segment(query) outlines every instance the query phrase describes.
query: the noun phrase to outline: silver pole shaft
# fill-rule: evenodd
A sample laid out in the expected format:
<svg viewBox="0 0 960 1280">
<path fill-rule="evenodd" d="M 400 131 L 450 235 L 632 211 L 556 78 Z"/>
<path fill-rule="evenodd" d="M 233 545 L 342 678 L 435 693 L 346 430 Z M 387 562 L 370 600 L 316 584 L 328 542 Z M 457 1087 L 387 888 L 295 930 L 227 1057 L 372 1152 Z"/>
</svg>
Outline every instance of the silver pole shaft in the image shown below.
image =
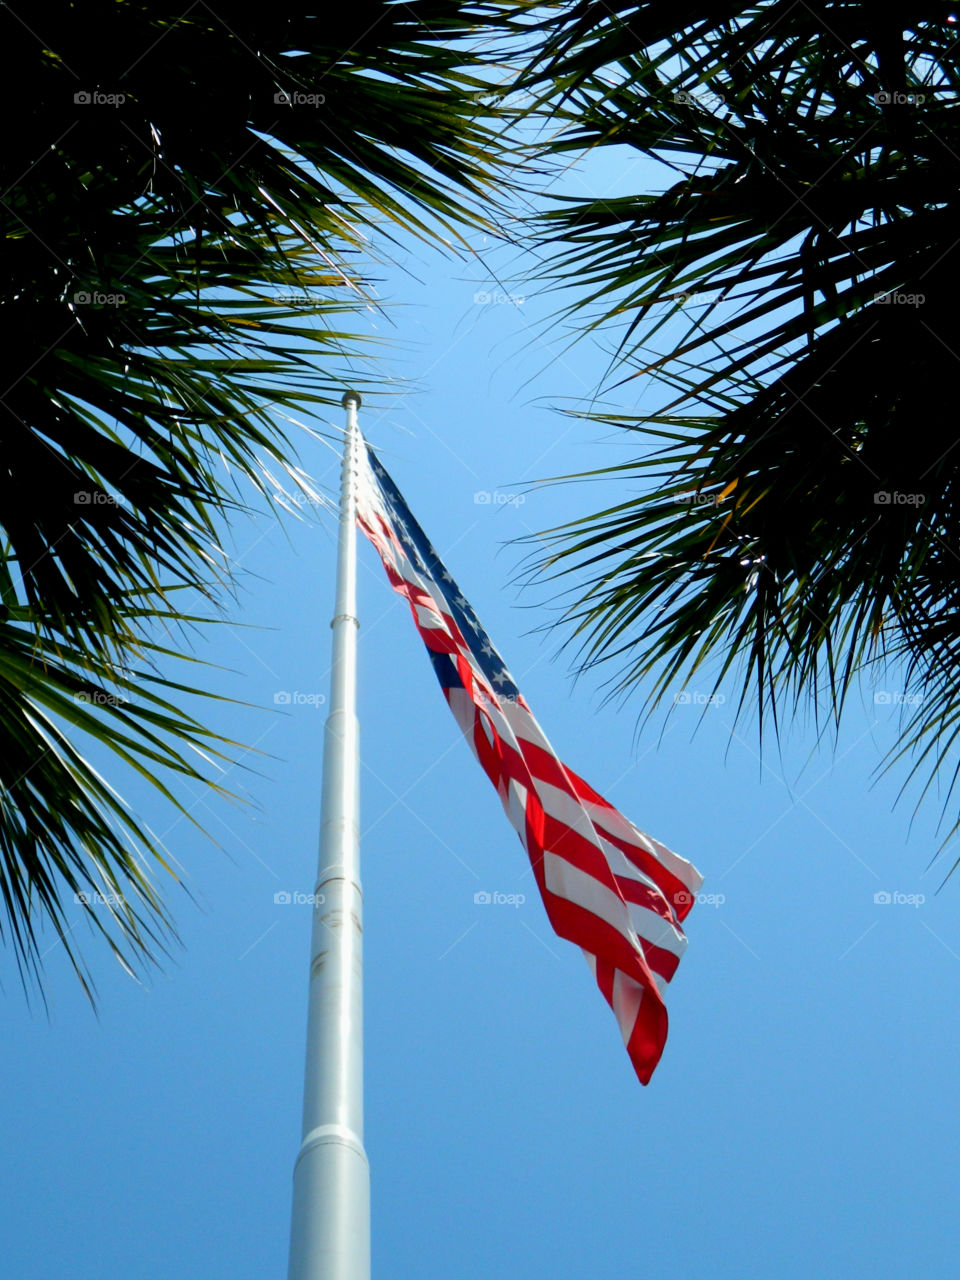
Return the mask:
<svg viewBox="0 0 960 1280">
<path fill-rule="evenodd" d="M 335 615 L 333 621 L 331 696 L 324 741 L 320 852 L 312 930 L 302 1141 L 294 1172 L 289 1280 L 370 1280 L 370 1218 L 369 1167 L 363 1144 L 362 969 L 362 901 L 359 858 L 359 728 L 356 713 L 357 661 L 356 571 L 356 484 L 359 443 L 357 414 L 361 396 L 349 391 L 343 398 L 347 421 L 342 470 Z"/>
</svg>

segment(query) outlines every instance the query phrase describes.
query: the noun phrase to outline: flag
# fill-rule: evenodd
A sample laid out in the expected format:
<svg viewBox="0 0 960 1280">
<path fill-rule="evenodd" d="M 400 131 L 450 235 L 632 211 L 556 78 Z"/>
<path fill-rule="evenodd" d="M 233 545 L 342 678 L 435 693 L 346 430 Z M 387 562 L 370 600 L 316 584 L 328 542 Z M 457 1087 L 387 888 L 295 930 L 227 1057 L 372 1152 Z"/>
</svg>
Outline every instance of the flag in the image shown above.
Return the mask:
<svg viewBox="0 0 960 1280">
<path fill-rule="evenodd" d="M 682 926 L 703 880 L 694 867 L 637 828 L 559 759 L 543 733 L 504 662 L 372 449 L 360 440 L 357 486 L 357 522 L 379 553 L 394 591 L 406 598 L 453 715 L 492 784 L 527 853 L 550 922 L 557 935 L 582 947 L 600 989 L 614 1013 L 636 1075 L 646 1085 L 661 1056 L 668 1031 L 664 992 L 687 945 Z"/>
</svg>

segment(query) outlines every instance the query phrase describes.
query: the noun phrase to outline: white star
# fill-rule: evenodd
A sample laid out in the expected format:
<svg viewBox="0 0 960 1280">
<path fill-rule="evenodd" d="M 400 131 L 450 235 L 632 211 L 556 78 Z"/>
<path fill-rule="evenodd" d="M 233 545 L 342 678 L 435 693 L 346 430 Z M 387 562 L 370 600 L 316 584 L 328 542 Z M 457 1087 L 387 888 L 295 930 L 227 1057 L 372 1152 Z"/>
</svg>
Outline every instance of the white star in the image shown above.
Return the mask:
<svg viewBox="0 0 960 1280">
<path fill-rule="evenodd" d="M 508 674 L 503 671 L 498 671 L 493 677 L 493 682 L 499 686 L 508 682 Z"/>
<path fill-rule="evenodd" d="M 481 651 L 484 656 L 492 657 L 495 653 L 495 651 L 489 643 L 490 642 L 486 642 L 483 646 Z"/>
</svg>

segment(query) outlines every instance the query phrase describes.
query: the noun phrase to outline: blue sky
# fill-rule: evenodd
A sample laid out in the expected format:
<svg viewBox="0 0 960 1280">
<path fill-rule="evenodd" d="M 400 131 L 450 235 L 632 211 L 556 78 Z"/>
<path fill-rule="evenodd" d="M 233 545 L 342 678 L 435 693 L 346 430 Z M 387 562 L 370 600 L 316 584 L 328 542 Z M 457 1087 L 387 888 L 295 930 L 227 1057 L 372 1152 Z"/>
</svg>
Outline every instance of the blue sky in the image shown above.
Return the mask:
<svg viewBox="0 0 960 1280">
<path fill-rule="evenodd" d="M 492 281 L 479 263 L 449 262 L 413 249 L 381 288 L 399 302 L 387 371 L 418 380 L 418 391 L 367 402 L 360 422 L 483 622 L 560 754 L 635 821 L 698 865 L 718 905 L 698 904 L 687 922 L 690 946 L 669 994 L 671 1038 L 650 1088 L 637 1085 L 613 1019 L 577 950 L 552 936 L 516 838 L 454 726 L 403 603 L 390 590 L 372 548 L 362 545 L 360 573 L 368 1148 L 372 1165 L 374 1274 L 394 1280 L 475 1280 L 647 1273 L 693 1280 L 954 1276 L 960 1232 L 948 1210 L 959 1131 L 952 1096 L 960 943 L 955 882 L 936 895 L 945 865 L 924 871 L 936 847 L 935 804 L 910 824 L 911 806 L 892 807 L 902 775 L 872 776 L 896 729 L 896 676 L 866 687 L 834 746 L 801 720 L 759 759 L 755 724 L 734 725 L 729 701 L 702 707 L 707 681 L 677 685 L 691 700 L 637 733 L 637 707 L 604 703 L 598 676 L 572 683 L 558 632 L 543 634 L 550 588 L 514 584 L 525 551 L 513 540 L 600 505 L 596 487 L 531 488 L 532 480 L 626 458 L 624 442 L 548 406 L 590 394 L 606 364 L 599 347 L 545 339 L 539 325 L 553 304 Z M 220 848 L 136 786 L 127 792 L 179 858 L 188 890 L 168 887 L 183 946 L 141 987 L 99 955 L 100 1016 L 92 1015 L 50 936 L 47 964 L 50 1015 L 27 1007 L 8 963 L 0 1103 L 7 1155 L 0 1173 L 0 1240 L 8 1274 L 39 1280 L 261 1279 L 285 1276 L 291 1168 L 298 1147 L 310 908 L 273 901 L 279 891 L 310 893 L 316 858 L 321 747 L 336 534 L 330 515 L 307 511 L 303 522 L 250 518 L 230 533 L 240 589 L 223 625 L 198 640 L 196 654 L 223 666 L 209 684 L 257 707 L 224 709 L 221 724 L 257 748 L 230 778 L 250 799 L 246 806 L 190 799 Z M 319 443 L 308 444 L 304 464 L 333 487 L 337 460 Z M 526 897 L 520 906 L 476 905 L 479 889 Z M 308 698 L 276 706 L 279 692 Z"/>
</svg>

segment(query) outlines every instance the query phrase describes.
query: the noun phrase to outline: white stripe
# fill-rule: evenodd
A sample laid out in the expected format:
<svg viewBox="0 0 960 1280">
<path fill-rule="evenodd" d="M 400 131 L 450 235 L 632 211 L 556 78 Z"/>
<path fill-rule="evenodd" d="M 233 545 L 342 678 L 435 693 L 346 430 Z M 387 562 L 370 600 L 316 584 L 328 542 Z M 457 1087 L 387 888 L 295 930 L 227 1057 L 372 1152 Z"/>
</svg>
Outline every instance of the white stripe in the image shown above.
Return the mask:
<svg viewBox="0 0 960 1280">
<path fill-rule="evenodd" d="M 538 779 L 536 789 L 546 812 L 556 820 L 576 830 L 600 849 L 613 874 L 642 885 L 651 890 L 671 909 L 670 904 L 655 884 L 629 861 L 619 848 L 611 844 L 592 828 L 577 801 L 567 793 Z M 625 905 L 634 928 L 640 937 L 652 942 L 679 957 L 686 948 L 686 940 L 681 928 L 643 905 L 627 901 Z"/>
<path fill-rule="evenodd" d="M 474 744 L 473 740 L 476 715 L 476 709 L 472 700 L 463 687 L 452 687 L 446 691 L 450 708 L 459 727 L 473 749 Z"/>
<path fill-rule="evenodd" d="M 405 582 L 417 588 L 429 597 L 432 605 L 413 603 L 416 619 L 426 630 L 443 630 L 456 644 L 456 655 L 466 660 L 477 684 L 490 705 L 486 709 L 490 711 L 498 733 L 519 751 L 519 747 L 502 714 L 501 704 L 487 678 L 470 649 L 454 640 L 456 621 L 448 611 L 448 606 L 439 586 L 433 578 L 419 573 L 404 556 L 402 565 L 394 566 Z M 381 544 L 375 543 L 379 551 Z"/>
<path fill-rule="evenodd" d="M 678 959 L 682 958 L 688 944 L 685 936 L 681 934 L 666 921 L 654 912 L 637 904 L 627 901 L 626 906 L 633 928 L 640 938 L 670 953 Z"/>
<path fill-rule="evenodd" d="M 434 608 L 416 603 L 413 604 L 416 618 L 420 625 L 428 630 L 437 630 L 448 631 L 445 621 Z"/>
<path fill-rule="evenodd" d="M 681 959 L 688 941 L 680 927 L 669 922 L 656 912 L 640 904 L 627 901 L 618 892 L 600 884 L 594 877 L 573 867 L 559 856 L 546 851 L 545 855 L 580 876 L 610 898 L 610 918 L 601 911 L 595 912 L 623 933 L 621 923 L 625 916 L 631 933 Z M 633 865 L 618 848 L 607 841 L 593 828 L 582 808 L 570 794 L 535 778 L 537 794 L 547 813 L 556 820 L 572 828 L 601 851 L 612 873 L 645 885 L 666 902 L 656 885 Z M 525 817 L 526 789 L 523 789 L 524 797 L 523 821 L 507 801 L 501 798 L 505 811 L 521 840 L 525 840 Z M 458 704 L 463 706 L 463 715 L 468 716 L 473 705 L 464 691 L 459 690 Z M 507 728 L 502 706 L 490 707 L 491 717 Z M 455 710 L 459 723 L 461 711 Z M 570 896 L 555 890 L 561 896 Z M 455 704 L 451 695 L 451 708 Z"/>
<path fill-rule="evenodd" d="M 600 826 L 625 842 L 638 845 L 653 856 L 694 894 L 698 893 L 704 879 L 693 865 L 638 828 L 616 809 L 585 800 L 582 804 L 595 826 Z M 531 712 L 518 702 L 505 705 L 504 714 L 511 727 L 520 752 L 524 742 L 530 742 L 551 754 L 562 768 L 562 763 Z"/>
<path fill-rule="evenodd" d="M 628 1045 L 635 1026 L 644 992 L 642 987 L 617 968 L 614 973 L 612 999 L 612 1007 L 620 1029 L 624 1044 Z"/>
<path fill-rule="evenodd" d="M 636 951 L 640 950 L 639 943 L 628 916 L 626 905 L 620 895 L 603 885 L 592 876 L 576 867 L 547 849 L 544 853 L 543 864 L 546 888 L 553 894 L 589 911 L 615 929 Z"/>
<path fill-rule="evenodd" d="M 696 895 L 703 883 L 703 877 L 692 864 L 674 853 L 661 843 L 640 830 L 617 810 L 604 807 L 590 801 L 583 801 L 584 805 L 596 825 L 603 827 L 611 833 L 628 843 L 638 844 L 654 857 L 664 868 L 684 884 L 692 894 Z"/>
<path fill-rule="evenodd" d="M 553 893 L 590 911 L 617 930 L 642 955 L 639 939 L 643 939 L 679 958 L 683 956 L 687 943 L 686 937 L 677 935 L 667 922 L 655 913 L 636 904 L 625 902 L 618 892 L 604 885 L 593 876 L 568 862 L 548 849 L 544 854 L 545 885 Z"/>
<path fill-rule="evenodd" d="M 538 778 L 536 782 L 536 789 L 546 812 L 558 822 L 571 828 L 602 851 L 612 873 L 642 885 L 661 898 L 669 908 L 670 904 L 653 879 L 636 867 L 617 846 L 610 843 L 595 827 L 581 804 L 568 792 Z"/>
<path fill-rule="evenodd" d="M 504 806 L 511 823 L 526 846 L 526 805 L 528 794 L 527 789 L 511 778 L 508 785 L 507 798 Z"/>
</svg>

